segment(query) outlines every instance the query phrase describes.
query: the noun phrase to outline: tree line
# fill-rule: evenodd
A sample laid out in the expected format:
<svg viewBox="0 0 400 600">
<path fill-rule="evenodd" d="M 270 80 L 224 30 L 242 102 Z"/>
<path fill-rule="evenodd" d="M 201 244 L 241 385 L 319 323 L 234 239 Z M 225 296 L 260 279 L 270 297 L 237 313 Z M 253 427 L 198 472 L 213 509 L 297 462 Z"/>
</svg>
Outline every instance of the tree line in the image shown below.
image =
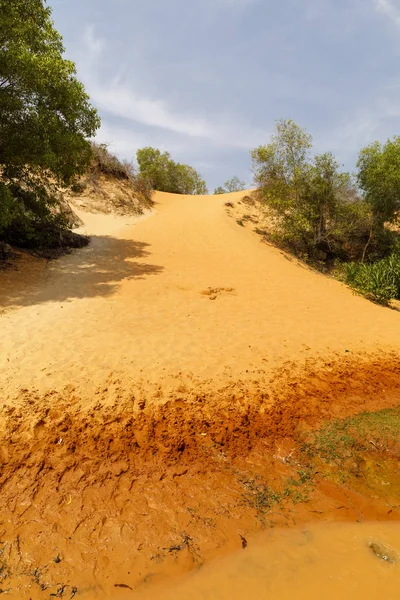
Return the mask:
<svg viewBox="0 0 400 600">
<path fill-rule="evenodd" d="M 321 265 L 336 266 L 338 274 L 350 285 L 376 300 L 383 301 L 400 297 L 400 253 L 399 234 L 395 227 L 400 211 L 400 136 L 395 137 L 384 143 L 375 142 L 360 150 L 355 176 L 342 170 L 332 153 L 312 154 L 312 136 L 293 121 L 282 119 L 277 124 L 275 133 L 268 144 L 259 147 L 252 151 L 253 168 L 259 199 L 273 211 L 275 218 L 275 230 L 271 236 L 272 240 L 286 247 L 301 257 Z"/>
</svg>

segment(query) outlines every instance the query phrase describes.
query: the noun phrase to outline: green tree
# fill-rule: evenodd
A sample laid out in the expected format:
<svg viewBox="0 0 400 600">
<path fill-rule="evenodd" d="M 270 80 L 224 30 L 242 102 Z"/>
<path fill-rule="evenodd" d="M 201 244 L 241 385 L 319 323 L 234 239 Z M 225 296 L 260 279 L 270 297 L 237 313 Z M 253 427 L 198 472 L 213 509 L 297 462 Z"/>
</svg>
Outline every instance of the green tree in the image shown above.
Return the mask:
<svg viewBox="0 0 400 600">
<path fill-rule="evenodd" d="M 214 195 L 225 194 L 227 193 L 227 191 L 224 187 L 220 186 L 214 190 Z"/>
<path fill-rule="evenodd" d="M 54 27 L 51 17 L 51 9 L 41 0 L 0 0 L 0 165 L 2 176 L 0 195 L 7 199 L 7 216 L 3 203 L 0 209 L 0 233 L 7 238 L 7 231 L 15 222 L 20 227 L 26 226 L 33 232 L 36 226 L 52 220 L 52 206 L 56 202 L 50 191 L 50 181 L 69 184 L 76 175 L 82 174 L 88 166 L 91 155 L 91 148 L 87 138 L 93 136 L 101 123 L 96 111 L 92 106 L 82 84 L 78 81 L 74 64 L 63 57 L 64 49 L 61 37 Z M 14 200 L 10 204 L 10 193 Z"/>
<path fill-rule="evenodd" d="M 75 65 L 63 57 L 64 49 L 61 37 L 55 29 L 51 17 L 51 11 L 42 0 L 0 0 L 0 163 L 5 170 L 4 176 L 17 176 L 28 166 L 30 170 L 37 168 L 47 170 L 67 183 L 78 173 L 84 172 L 90 158 L 90 145 L 86 138 L 94 135 L 100 123 L 96 110 L 89 103 L 89 98 L 76 76 Z"/>
<path fill-rule="evenodd" d="M 400 136 L 397 136 L 383 144 L 375 142 L 361 150 L 357 164 L 358 170 L 357 180 L 366 200 L 371 205 L 375 218 L 375 228 L 382 230 L 385 222 L 394 222 L 398 217 L 400 210 Z"/>
<path fill-rule="evenodd" d="M 215 189 L 214 194 L 222 194 L 242 191 L 246 189 L 246 184 L 236 176 L 235 176 L 225 182 L 223 188 L 221 185 Z"/>
<path fill-rule="evenodd" d="M 200 195 L 208 193 L 205 181 L 201 177 L 199 173 L 191 166 L 174 162 L 168 152 L 161 153 L 160 150 L 151 147 L 147 147 L 137 151 L 137 159 L 140 175 L 149 181 L 153 188 L 156 190 L 180 194 L 196 194 Z"/>
<path fill-rule="evenodd" d="M 236 176 L 235 176 L 225 182 L 224 184 L 224 188 L 229 192 L 237 192 L 245 190 L 246 186 L 245 182 L 241 180 Z"/>
<path fill-rule="evenodd" d="M 345 245 L 347 233 L 354 232 L 361 238 L 365 237 L 367 219 L 364 212 L 358 206 L 358 200 L 349 174 L 340 171 L 338 163 L 330 152 L 311 157 L 312 137 L 291 120 L 278 121 L 276 133 L 269 144 L 258 148 L 252 152 L 255 179 L 258 185 L 260 197 L 275 211 L 280 230 L 281 239 L 300 254 L 320 256 L 333 255 Z"/>
<path fill-rule="evenodd" d="M 252 152 L 253 165 L 255 180 L 264 198 L 279 209 L 292 209 L 299 200 L 302 187 L 309 168 L 310 152 L 312 145 L 312 137 L 306 130 L 299 127 L 294 121 L 283 119 L 277 122 L 276 131 L 269 144 L 259 147 Z"/>
<path fill-rule="evenodd" d="M 338 205 L 344 198 L 346 194 L 351 188 L 351 179 L 349 173 L 339 172 L 339 165 L 332 154 L 328 152 L 314 157 L 313 163 L 309 167 L 304 175 L 302 188 L 299 194 L 299 212 L 305 223 L 309 224 L 313 237 L 313 244 L 316 246 L 325 240 L 329 244 L 330 235 L 333 234 L 338 217 Z"/>
<path fill-rule="evenodd" d="M 170 191 L 169 186 L 173 173 L 173 164 L 169 153 L 167 152 L 161 153 L 160 150 L 150 147 L 144 147 L 146 148 L 139 149 L 136 156 L 140 175 L 148 180 L 153 188 L 154 189 L 160 191 Z"/>
</svg>

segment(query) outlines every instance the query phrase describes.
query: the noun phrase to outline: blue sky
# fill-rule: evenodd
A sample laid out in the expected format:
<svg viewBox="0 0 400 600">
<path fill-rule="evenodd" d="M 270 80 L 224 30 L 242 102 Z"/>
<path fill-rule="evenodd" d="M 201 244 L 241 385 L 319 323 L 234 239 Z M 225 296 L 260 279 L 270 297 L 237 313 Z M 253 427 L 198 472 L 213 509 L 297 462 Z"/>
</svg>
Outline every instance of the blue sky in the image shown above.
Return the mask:
<svg viewBox="0 0 400 600">
<path fill-rule="evenodd" d="M 316 151 L 331 150 L 347 169 L 354 170 L 359 147 L 377 139 L 382 140 L 399 133 L 400 101 L 400 0 L 50 0 L 56 27 L 63 35 L 68 57 L 76 62 L 79 74 L 101 115 L 103 124 L 98 136 L 99 141 L 108 142 L 115 153 L 129 160 L 133 159 L 138 148 L 150 145 L 169 151 L 175 160 L 191 164 L 199 170 L 212 190 L 235 174 L 250 184 L 252 179 L 249 150 L 267 142 L 277 119 L 289 116 L 313 135 Z"/>
</svg>

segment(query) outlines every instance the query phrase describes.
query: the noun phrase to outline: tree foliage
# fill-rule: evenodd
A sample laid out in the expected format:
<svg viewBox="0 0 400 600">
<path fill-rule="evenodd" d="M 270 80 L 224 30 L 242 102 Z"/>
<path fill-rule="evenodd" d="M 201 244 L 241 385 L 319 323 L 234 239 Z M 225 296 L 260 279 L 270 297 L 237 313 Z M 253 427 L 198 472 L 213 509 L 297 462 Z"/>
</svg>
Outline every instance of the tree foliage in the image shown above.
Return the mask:
<svg viewBox="0 0 400 600">
<path fill-rule="evenodd" d="M 360 151 L 358 162 L 358 183 L 364 194 L 366 201 L 370 203 L 375 217 L 376 226 L 382 228 L 385 222 L 392 222 L 396 220 L 400 211 L 400 137 L 397 136 L 383 144 L 375 142 Z"/>
<path fill-rule="evenodd" d="M 291 120 L 282 120 L 277 123 L 276 132 L 270 143 L 253 150 L 252 155 L 255 178 L 261 198 L 274 210 L 277 217 L 280 239 L 299 254 L 313 258 L 333 258 L 339 256 L 343 257 L 353 250 L 356 254 L 361 252 L 368 239 L 370 227 L 370 214 L 362 205 L 349 174 L 341 171 L 337 162 L 332 154 L 328 153 L 312 156 L 312 138 L 309 133 Z M 353 247 L 348 243 L 352 237 Z"/>
<path fill-rule="evenodd" d="M 221 185 L 215 189 L 214 194 L 222 194 L 243 191 L 246 187 L 246 183 L 238 178 L 239 177 L 235 176 L 225 182 L 223 188 Z"/>
<path fill-rule="evenodd" d="M 1 197 L 7 199 L 7 210 L 2 202 L 0 221 L 0 233 L 7 238 L 6 229 L 12 227 L 12 221 L 30 221 L 33 228 L 40 222 L 51 219 L 53 197 L 49 190 L 49 181 L 69 184 L 76 175 L 84 172 L 90 160 L 91 148 L 87 138 L 94 135 L 100 123 L 96 110 L 91 105 L 83 86 L 76 77 L 75 65 L 64 58 L 63 42 L 52 21 L 50 8 L 46 7 L 44 0 L 0 0 L 0 165 L 2 174 Z M 15 201 L 10 203 L 10 193 Z"/>
<path fill-rule="evenodd" d="M 202 195 L 208 193 L 205 181 L 201 177 L 199 173 L 192 167 L 185 164 L 177 163 L 171 159 L 170 154 L 151 147 L 145 147 L 137 151 L 137 159 L 140 175 L 148 180 L 155 190 L 181 194 L 195 194 Z"/>
</svg>

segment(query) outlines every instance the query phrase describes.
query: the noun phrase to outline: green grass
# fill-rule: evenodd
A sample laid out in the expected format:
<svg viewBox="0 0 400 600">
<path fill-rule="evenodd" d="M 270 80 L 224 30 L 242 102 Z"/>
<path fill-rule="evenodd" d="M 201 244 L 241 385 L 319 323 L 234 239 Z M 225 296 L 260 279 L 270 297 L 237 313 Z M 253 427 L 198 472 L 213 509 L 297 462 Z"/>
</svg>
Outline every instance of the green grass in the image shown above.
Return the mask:
<svg viewBox="0 0 400 600">
<path fill-rule="evenodd" d="M 309 502 L 316 483 L 316 477 L 329 480 L 368 495 L 372 493 L 385 498 L 389 491 L 395 498 L 400 492 L 400 479 L 398 475 L 398 463 L 400 456 L 400 407 L 375 412 L 367 412 L 351 417 L 330 422 L 318 430 L 307 434 L 289 464 L 297 472 L 280 483 L 272 485 L 262 476 L 250 477 L 238 471 L 238 479 L 244 488 L 243 501 L 256 510 L 258 518 L 264 523 L 266 515 L 276 506 L 283 508 L 285 504 L 296 504 Z M 382 481 L 390 483 L 390 487 L 382 487 Z"/>
<path fill-rule="evenodd" d="M 314 434 L 312 441 L 307 441 L 301 450 L 312 458 L 316 456 L 327 461 L 333 461 L 345 458 L 355 451 L 368 451 L 375 445 L 381 447 L 400 440 L 400 407 L 390 409 L 385 409 L 378 412 L 370 412 L 362 413 L 354 417 L 333 421 Z"/>
</svg>

